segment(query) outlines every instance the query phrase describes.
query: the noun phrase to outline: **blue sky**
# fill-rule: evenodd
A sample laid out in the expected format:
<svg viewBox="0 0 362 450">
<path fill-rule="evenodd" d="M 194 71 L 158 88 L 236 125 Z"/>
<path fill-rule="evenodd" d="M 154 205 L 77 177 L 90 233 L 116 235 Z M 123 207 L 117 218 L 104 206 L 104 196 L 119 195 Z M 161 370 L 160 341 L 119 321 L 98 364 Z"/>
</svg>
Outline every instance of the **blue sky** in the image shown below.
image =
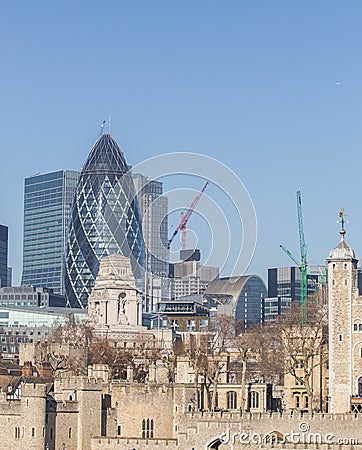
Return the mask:
<svg viewBox="0 0 362 450">
<path fill-rule="evenodd" d="M 132 165 L 164 152 L 187 151 L 201 153 L 216 158 L 234 170 L 244 183 L 254 202 L 259 226 L 257 247 L 249 272 L 257 272 L 265 278 L 269 266 L 289 265 L 290 261 L 278 246 L 281 242 L 298 255 L 298 238 L 295 194 L 298 189 L 302 191 L 305 232 L 310 263 L 322 263 L 338 238 L 337 214 L 342 206 L 348 214 L 348 241 L 362 257 L 360 233 L 362 222 L 360 169 L 361 165 L 362 117 L 361 87 L 362 73 L 361 44 L 362 5 L 360 1 L 231 1 L 64 1 L 60 2 L 38 1 L 16 1 L 3 5 L 0 20 L 1 68 L 0 72 L 1 186 L 0 223 L 8 225 L 10 237 L 9 262 L 14 268 L 14 283 L 20 282 L 22 260 L 23 179 L 28 175 L 61 169 L 79 169 L 98 135 L 100 122 L 112 113 L 113 133 Z"/>
</svg>

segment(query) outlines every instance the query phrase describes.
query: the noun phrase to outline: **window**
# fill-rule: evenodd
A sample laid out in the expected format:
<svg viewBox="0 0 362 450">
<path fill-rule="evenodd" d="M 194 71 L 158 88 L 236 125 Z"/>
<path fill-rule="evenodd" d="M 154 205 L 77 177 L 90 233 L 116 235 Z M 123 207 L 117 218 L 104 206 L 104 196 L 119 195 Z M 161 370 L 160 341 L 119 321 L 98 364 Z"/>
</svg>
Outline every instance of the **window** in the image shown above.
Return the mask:
<svg viewBox="0 0 362 450">
<path fill-rule="evenodd" d="M 121 427 L 119 424 L 117 427 L 117 435 L 120 436 L 121 434 Z"/>
<path fill-rule="evenodd" d="M 227 408 L 230 409 L 236 409 L 237 407 L 237 395 L 235 391 L 231 391 L 227 392 Z"/>
<path fill-rule="evenodd" d="M 35 428 L 32 428 L 32 431 L 31 434 L 33 438 L 35 435 Z"/>
<path fill-rule="evenodd" d="M 342 342 L 343 340 L 343 335 L 341 334 L 339 334 L 338 337 L 339 342 Z"/>
<path fill-rule="evenodd" d="M 68 436 L 70 440 L 72 437 L 72 428 L 69 428 L 68 431 Z"/>
<path fill-rule="evenodd" d="M 259 408 L 259 399 L 260 397 L 258 392 L 254 391 L 253 390 L 250 394 L 250 408 Z"/>
<path fill-rule="evenodd" d="M 154 423 L 153 419 L 143 419 L 142 422 L 142 438 L 153 438 L 154 434 Z"/>
<path fill-rule="evenodd" d="M 305 398 L 305 408 L 308 408 L 309 404 L 309 399 L 307 395 Z"/>
<path fill-rule="evenodd" d="M 15 427 L 15 438 L 18 439 L 20 438 L 20 427 Z"/>
<path fill-rule="evenodd" d="M 299 408 L 300 406 L 300 398 L 299 396 L 295 396 L 295 404 L 296 408 Z"/>
<path fill-rule="evenodd" d="M 355 322 L 354 327 L 354 331 L 357 331 L 358 330 L 358 326 Z"/>
</svg>

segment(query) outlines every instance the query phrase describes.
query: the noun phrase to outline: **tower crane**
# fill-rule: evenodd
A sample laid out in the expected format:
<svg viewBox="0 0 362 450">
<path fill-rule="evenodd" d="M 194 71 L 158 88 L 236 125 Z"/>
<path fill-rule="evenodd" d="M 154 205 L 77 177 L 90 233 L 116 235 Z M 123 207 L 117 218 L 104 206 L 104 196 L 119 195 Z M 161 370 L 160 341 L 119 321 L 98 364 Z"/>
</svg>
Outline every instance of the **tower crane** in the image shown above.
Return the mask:
<svg viewBox="0 0 362 450">
<path fill-rule="evenodd" d="M 180 215 L 180 222 L 176 229 L 174 231 L 171 237 L 168 242 L 168 248 L 170 248 L 172 242 L 175 237 L 180 230 L 181 230 L 182 234 L 182 249 L 185 250 L 186 248 L 186 225 L 195 208 L 197 204 L 204 192 L 206 188 L 210 181 L 206 181 L 206 182 L 201 190 L 190 205 L 186 212 L 187 213 L 181 212 Z"/>
<path fill-rule="evenodd" d="M 304 308 L 307 298 L 307 283 L 308 279 L 307 272 L 307 254 L 305 241 L 303 224 L 302 209 L 301 192 L 297 190 L 297 203 L 298 225 L 299 238 L 300 254 L 300 261 L 297 260 L 287 248 L 280 244 L 280 246 L 283 250 L 293 261 L 300 269 L 300 299 L 301 307 Z"/>
</svg>

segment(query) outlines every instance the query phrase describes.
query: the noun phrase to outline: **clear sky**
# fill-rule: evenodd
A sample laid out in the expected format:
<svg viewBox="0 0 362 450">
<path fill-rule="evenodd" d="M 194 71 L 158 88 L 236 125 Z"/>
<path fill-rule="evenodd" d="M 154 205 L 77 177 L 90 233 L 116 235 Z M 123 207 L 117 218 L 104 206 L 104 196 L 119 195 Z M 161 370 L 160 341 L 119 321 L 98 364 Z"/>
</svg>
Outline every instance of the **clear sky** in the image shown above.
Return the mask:
<svg viewBox="0 0 362 450">
<path fill-rule="evenodd" d="M 190 151 L 214 157 L 233 169 L 244 183 L 254 203 L 258 222 L 258 244 L 249 272 L 259 273 L 266 279 L 267 268 L 292 263 L 279 247 L 281 242 L 298 256 L 298 236 L 295 194 L 298 189 L 302 190 L 304 225 L 310 263 L 323 263 L 330 249 L 338 240 L 337 214 L 341 207 L 345 208 L 349 220 L 347 240 L 362 259 L 361 159 L 362 123 L 362 1 L 309 0 L 299 1 L 258 0 L 108 1 L 64 1 L 58 2 L 22 0 L 3 4 L 0 17 L 1 68 L 0 72 L 1 188 L 0 223 L 9 226 L 9 262 L 14 268 L 14 284 L 20 283 L 22 259 L 23 182 L 27 175 L 62 169 L 79 169 L 98 135 L 100 122 L 112 114 L 113 134 L 124 151 L 128 163 L 133 165 L 164 152 Z"/>
</svg>

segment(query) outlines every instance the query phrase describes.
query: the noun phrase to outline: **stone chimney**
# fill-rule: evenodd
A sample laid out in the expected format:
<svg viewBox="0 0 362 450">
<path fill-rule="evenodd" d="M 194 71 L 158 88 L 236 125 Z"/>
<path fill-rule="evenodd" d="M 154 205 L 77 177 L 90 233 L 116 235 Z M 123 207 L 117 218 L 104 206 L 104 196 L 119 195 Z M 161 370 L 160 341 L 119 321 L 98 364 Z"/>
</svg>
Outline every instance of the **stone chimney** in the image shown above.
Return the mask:
<svg viewBox="0 0 362 450">
<path fill-rule="evenodd" d="M 24 364 L 22 368 L 22 376 L 33 376 L 33 371 L 32 362 L 30 361 L 24 361 Z"/>
<path fill-rule="evenodd" d="M 40 377 L 49 378 L 53 376 L 52 372 L 52 368 L 50 363 L 48 362 L 42 362 L 40 368 L 39 373 Z"/>
</svg>

